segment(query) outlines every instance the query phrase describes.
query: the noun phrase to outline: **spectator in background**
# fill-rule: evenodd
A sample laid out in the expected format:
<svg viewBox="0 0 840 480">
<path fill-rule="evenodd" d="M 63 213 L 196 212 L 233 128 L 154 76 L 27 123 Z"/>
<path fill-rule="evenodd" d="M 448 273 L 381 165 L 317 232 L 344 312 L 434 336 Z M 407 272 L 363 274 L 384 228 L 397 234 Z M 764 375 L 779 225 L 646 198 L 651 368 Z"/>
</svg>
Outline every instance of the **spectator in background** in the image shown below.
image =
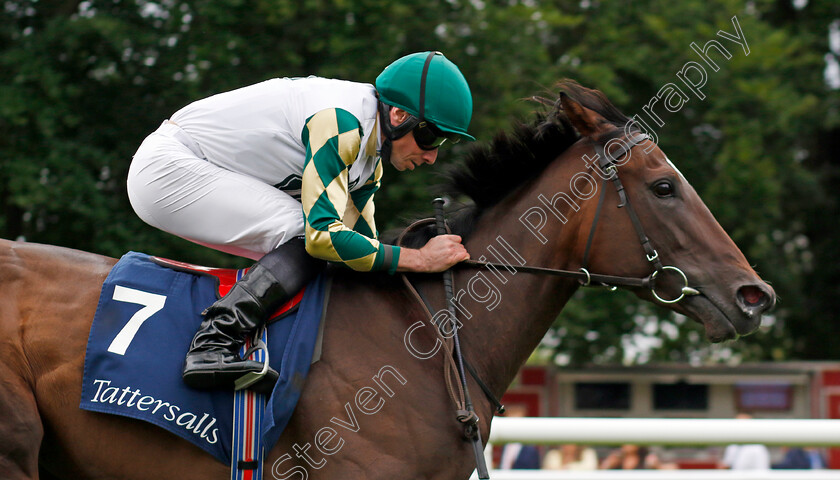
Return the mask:
<svg viewBox="0 0 840 480">
<path fill-rule="evenodd" d="M 804 449 L 797 447 L 795 448 L 783 448 L 784 456 L 781 462 L 772 465 L 772 469 L 824 469 L 827 465 L 822 455 L 818 450 L 811 448 Z"/>
<path fill-rule="evenodd" d="M 812 447 L 808 447 L 804 449 L 807 456 L 808 456 L 810 465 L 809 469 L 828 469 L 828 463 L 820 450 L 816 448 Z"/>
<path fill-rule="evenodd" d="M 574 444 L 565 444 L 557 448 L 551 449 L 545 454 L 542 465 L 542 468 L 546 470 L 570 470 L 583 471 L 596 470 L 598 467 L 598 461 L 597 454 L 592 448 Z"/>
<path fill-rule="evenodd" d="M 659 469 L 664 467 L 661 461 L 655 454 L 651 453 L 647 447 L 641 447 L 637 445 L 630 444 L 626 444 L 610 453 L 601 463 L 599 469 L 625 469 L 629 470 L 640 469 Z M 676 468 L 670 465 L 666 468 Z"/>
<path fill-rule="evenodd" d="M 805 451 L 801 448 L 783 448 L 784 456 L 781 462 L 772 465 L 772 469 L 811 469 L 810 461 Z"/>
<path fill-rule="evenodd" d="M 499 468 L 504 470 L 517 469 L 540 469 L 541 465 L 541 459 L 539 449 L 534 445 L 515 443 L 508 443 L 503 447 Z M 509 405 L 505 416 L 512 417 L 527 417 L 527 408 L 523 405 Z"/>
<path fill-rule="evenodd" d="M 744 445 L 730 445 L 726 447 L 720 468 L 736 470 L 766 470 L 770 469 L 770 456 L 769 451 L 765 445 L 757 444 L 746 444 Z M 743 412 L 738 414 L 735 418 L 744 420 L 753 419 L 752 415 Z"/>
<path fill-rule="evenodd" d="M 508 443 L 503 449 L 499 469 L 509 470 L 513 469 L 517 470 L 526 469 L 540 469 L 541 463 L 539 449 L 534 445 L 515 443 Z"/>
</svg>

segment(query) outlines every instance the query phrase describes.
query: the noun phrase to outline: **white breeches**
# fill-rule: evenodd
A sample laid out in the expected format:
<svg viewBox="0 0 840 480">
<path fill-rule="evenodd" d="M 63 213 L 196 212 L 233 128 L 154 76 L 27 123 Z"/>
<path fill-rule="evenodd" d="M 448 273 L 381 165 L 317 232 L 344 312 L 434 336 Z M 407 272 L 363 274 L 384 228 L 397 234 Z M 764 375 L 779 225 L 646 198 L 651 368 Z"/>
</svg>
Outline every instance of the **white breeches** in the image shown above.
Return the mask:
<svg viewBox="0 0 840 480">
<path fill-rule="evenodd" d="M 129 199 L 134 210 L 143 221 L 155 227 L 191 241 L 224 252 L 256 260 L 290 239 L 304 234 L 304 222 L 301 203 L 286 193 L 251 177 L 217 167 L 204 159 L 198 147 L 185 132 L 175 124 L 165 123 L 145 139 L 134 156 L 128 172 L 127 185 Z"/>
</svg>

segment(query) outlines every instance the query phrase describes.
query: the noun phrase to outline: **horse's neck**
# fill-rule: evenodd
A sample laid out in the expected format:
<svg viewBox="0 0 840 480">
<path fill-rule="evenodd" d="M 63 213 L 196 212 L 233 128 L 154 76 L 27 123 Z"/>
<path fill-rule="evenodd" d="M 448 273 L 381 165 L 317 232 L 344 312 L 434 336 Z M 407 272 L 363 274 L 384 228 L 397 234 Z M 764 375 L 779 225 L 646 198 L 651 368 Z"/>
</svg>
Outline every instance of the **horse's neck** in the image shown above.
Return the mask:
<svg viewBox="0 0 840 480">
<path fill-rule="evenodd" d="M 465 289 L 464 311 L 473 310 L 473 318 L 462 320 L 465 326 L 461 337 L 470 358 L 495 392 L 500 393 L 506 389 L 521 366 L 537 346 L 556 317 L 579 286 L 575 280 L 519 272 L 512 273 L 504 269 L 463 270 L 457 277 L 458 289 Z M 514 197 L 506 200 L 483 215 L 467 245 L 473 259 L 507 263 L 519 265 L 523 259 L 527 265 L 560 269 L 569 269 L 580 260 L 581 227 L 584 223 L 585 211 L 564 211 L 565 223 L 554 217 L 540 201 L 539 195 L 549 199 L 561 189 L 551 185 L 566 183 L 562 188 L 568 188 L 568 182 L 550 182 L 548 178 L 570 178 L 562 174 L 562 165 L 551 165 L 541 178 Z M 540 207 L 546 215 L 546 223 L 541 232 L 548 242 L 544 244 L 520 221 L 520 217 L 533 207 Z"/>
</svg>

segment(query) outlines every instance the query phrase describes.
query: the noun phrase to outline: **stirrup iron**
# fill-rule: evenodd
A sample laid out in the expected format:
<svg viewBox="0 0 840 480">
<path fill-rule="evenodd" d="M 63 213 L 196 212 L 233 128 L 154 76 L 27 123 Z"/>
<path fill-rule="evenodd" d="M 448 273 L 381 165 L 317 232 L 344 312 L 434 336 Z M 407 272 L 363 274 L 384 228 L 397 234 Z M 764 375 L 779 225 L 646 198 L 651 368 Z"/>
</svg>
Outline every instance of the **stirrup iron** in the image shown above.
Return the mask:
<svg viewBox="0 0 840 480">
<path fill-rule="evenodd" d="M 254 346 L 248 349 L 245 354 L 243 360 L 248 358 L 253 353 L 256 351 L 261 350 L 265 352 L 265 359 L 262 370 L 259 372 L 249 372 L 234 381 L 234 390 L 238 391 L 249 388 L 263 379 L 269 370 L 269 352 L 266 344 L 261 339 L 257 339 Z"/>
</svg>

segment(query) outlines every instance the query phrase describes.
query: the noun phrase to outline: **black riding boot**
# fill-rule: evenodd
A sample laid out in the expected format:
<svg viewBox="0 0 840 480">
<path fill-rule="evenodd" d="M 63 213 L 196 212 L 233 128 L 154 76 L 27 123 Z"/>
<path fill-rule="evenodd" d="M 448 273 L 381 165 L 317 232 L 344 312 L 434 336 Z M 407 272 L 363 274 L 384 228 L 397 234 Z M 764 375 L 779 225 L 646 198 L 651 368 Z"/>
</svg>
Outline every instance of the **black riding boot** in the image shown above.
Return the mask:
<svg viewBox="0 0 840 480">
<path fill-rule="evenodd" d="M 305 251 L 303 239 L 296 238 L 277 248 L 260 259 L 232 288 L 227 294 L 212 305 L 204 313 L 205 318 L 194 338 L 186 357 L 183 375 L 184 382 L 191 387 L 202 389 L 233 389 L 237 381 L 248 374 L 261 372 L 264 364 L 251 360 L 244 360 L 240 357 L 239 352 L 247 337 L 253 335 L 258 328 L 266 322 L 267 317 L 295 294 L 321 271 L 326 263 L 312 257 Z M 264 391 L 269 390 L 277 380 L 278 373 L 270 368 L 255 388 Z"/>
</svg>

